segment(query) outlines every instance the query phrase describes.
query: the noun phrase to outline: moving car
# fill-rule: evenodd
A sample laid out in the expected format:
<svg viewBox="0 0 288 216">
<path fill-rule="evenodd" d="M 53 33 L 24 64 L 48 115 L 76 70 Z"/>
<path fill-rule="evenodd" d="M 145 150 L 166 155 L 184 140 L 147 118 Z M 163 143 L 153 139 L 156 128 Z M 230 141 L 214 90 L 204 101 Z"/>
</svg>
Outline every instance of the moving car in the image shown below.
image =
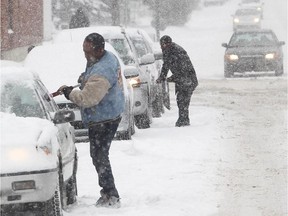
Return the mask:
<svg viewBox="0 0 288 216">
<path fill-rule="evenodd" d="M 229 77 L 233 76 L 235 72 L 241 73 L 255 71 L 253 72 L 268 71 L 274 71 L 276 76 L 282 75 L 284 71 L 283 66 L 283 55 L 282 46 L 286 43 L 283 41 L 279 41 L 277 37 L 274 32 L 270 29 L 263 30 L 252 30 L 240 31 L 234 32 L 228 44 L 223 42 L 222 46 L 226 48 L 224 58 L 224 76 Z"/>
<path fill-rule="evenodd" d="M 74 119 L 74 113 L 71 111 L 60 111 L 37 74 L 33 73 L 22 66 L 16 66 L 7 63 L 1 64 L 1 110 L 0 114 L 1 122 L 1 166 L 0 170 L 1 184 L 1 215 L 18 215 L 17 212 L 22 212 L 29 211 L 36 212 L 40 211 L 42 216 L 58 215 L 62 215 L 62 210 L 76 201 L 77 189 L 76 179 L 77 165 L 77 153 L 75 145 L 74 128 L 68 123 Z"/>
<path fill-rule="evenodd" d="M 64 30 L 60 32 L 54 36 L 53 41 L 55 43 L 80 42 L 79 41 L 83 42 L 85 36 L 92 32 L 96 32 L 100 34 L 104 37 L 105 41 L 109 42 L 117 52 L 125 65 L 126 66 L 132 66 L 136 67 L 139 71 L 139 76 L 131 79 L 131 83 L 134 88 L 134 117 L 136 126 L 141 129 L 144 128 L 148 128 L 152 122 L 153 104 L 158 104 L 162 102 L 154 101 L 163 99 L 155 97 L 156 94 L 155 91 L 158 88 L 154 88 L 153 83 L 155 83 L 155 76 L 159 71 L 155 68 L 151 71 L 155 61 L 154 53 L 150 50 L 147 54 L 138 56 L 137 51 L 134 45 L 129 37 L 128 37 L 125 29 L 119 26 L 94 26 L 94 27 L 74 29 L 70 29 Z M 156 116 L 155 111 L 153 116 Z M 149 68 L 146 71 L 145 68 Z"/>
<path fill-rule="evenodd" d="M 250 28 L 251 29 L 256 29 L 254 28 L 260 29 L 261 27 L 261 13 L 255 8 L 240 8 L 239 10 L 238 8 L 233 16 L 233 31 L 235 31 L 241 29 L 246 29 Z"/>
<path fill-rule="evenodd" d="M 35 47 L 27 56 L 24 63 L 26 66 L 34 70 L 37 70 L 41 78 L 48 88 L 49 92 L 54 92 L 61 86 L 64 84 L 74 86 L 76 83 L 80 74 L 85 71 L 86 61 L 82 48 L 83 41 L 79 42 L 75 42 L 46 44 L 44 45 Z M 137 76 L 139 74 L 136 68 L 126 68 L 113 47 L 108 43 L 105 44 L 105 49 L 112 52 L 117 56 L 121 66 L 121 74 L 123 82 L 125 99 L 125 109 L 122 115 L 122 118 L 116 133 L 115 138 L 124 140 L 131 139 L 132 134 L 136 133 L 135 132 L 134 114 L 133 89 L 129 84 L 130 78 Z M 88 131 L 82 123 L 80 112 L 80 108 L 75 104 L 68 100 L 62 95 L 61 95 L 54 98 L 61 109 L 69 109 L 74 110 L 76 118 L 74 122 L 70 123 L 75 127 L 76 142 L 88 141 Z M 49 55 L 49 61 L 47 58 Z"/>
<path fill-rule="evenodd" d="M 262 20 L 263 18 L 263 11 L 264 3 L 259 0 L 242 0 L 240 4 L 239 2 L 239 6 L 244 8 L 245 7 L 250 8 L 254 8 L 260 13 Z"/>
</svg>

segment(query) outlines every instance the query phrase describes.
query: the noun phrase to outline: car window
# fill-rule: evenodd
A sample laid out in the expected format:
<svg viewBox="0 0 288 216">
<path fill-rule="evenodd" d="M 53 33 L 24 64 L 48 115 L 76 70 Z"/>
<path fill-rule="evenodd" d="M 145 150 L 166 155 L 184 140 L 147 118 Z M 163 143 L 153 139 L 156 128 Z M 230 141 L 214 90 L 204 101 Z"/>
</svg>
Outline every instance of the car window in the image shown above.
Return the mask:
<svg viewBox="0 0 288 216">
<path fill-rule="evenodd" d="M 45 118 L 45 114 L 41 106 L 41 103 L 38 96 L 36 91 L 35 91 L 34 87 L 24 82 L 22 83 L 16 82 L 14 83 L 6 83 L 4 87 L 2 87 L 1 92 L 1 112 L 12 113 L 13 113 L 17 116 L 22 117 L 34 117 Z"/>
<path fill-rule="evenodd" d="M 42 102 L 45 107 L 45 109 L 49 112 L 56 112 L 58 109 L 58 107 L 54 100 L 51 100 L 51 96 L 48 95 L 48 91 L 44 85 L 43 84 L 43 83 L 38 80 L 36 83 L 36 89 L 42 100 L 41 102 Z"/>
<path fill-rule="evenodd" d="M 258 15 L 259 13 L 260 12 L 254 9 L 244 9 L 242 10 L 237 10 L 235 14 L 238 16 L 243 16 L 256 15 L 254 14 Z"/>
<path fill-rule="evenodd" d="M 231 39 L 229 45 L 232 46 L 252 46 L 250 45 L 257 46 L 265 46 L 276 45 L 277 41 L 277 40 L 273 34 L 269 32 L 254 32 L 256 33 L 250 32 L 246 32 L 248 33 L 244 33 L 234 34 Z"/>
<path fill-rule="evenodd" d="M 137 53 L 137 57 L 140 58 L 149 53 L 149 50 L 145 42 L 142 38 L 138 37 L 131 37 L 131 42 L 132 40 L 133 46 L 134 46 Z"/>
</svg>

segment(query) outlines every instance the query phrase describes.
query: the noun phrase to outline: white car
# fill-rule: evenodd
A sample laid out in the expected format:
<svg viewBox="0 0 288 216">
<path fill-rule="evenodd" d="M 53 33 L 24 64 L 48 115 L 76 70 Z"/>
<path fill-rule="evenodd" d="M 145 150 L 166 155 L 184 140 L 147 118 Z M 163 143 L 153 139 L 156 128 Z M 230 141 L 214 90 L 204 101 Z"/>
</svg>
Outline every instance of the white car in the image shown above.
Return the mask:
<svg viewBox="0 0 288 216">
<path fill-rule="evenodd" d="M 81 42 L 75 42 L 46 44 L 41 46 L 36 46 L 27 56 L 24 63 L 26 66 L 34 70 L 38 70 L 41 78 L 51 93 L 57 90 L 60 86 L 65 85 L 73 86 L 76 85 L 80 74 L 85 71 L 86 61 L 82 46 L 83 42 L 81 39 Z M 125 98 L 125 109 L 122 115 L 122 118 L 116 133 L 116 139 L 125 139 L 123 140 L 131 139 L 131 135 L 135 133 L 135 128 L 133 110 L 134 109 L 133 102 L 133 89 L 129 84 L 129 80 L 131 77 L 138 76 L 138 71 L 130 68 L 125 69 L 123 63 L 114 49 L 109 43 L 105 43 L 105 49 L 114 53 L 117 57 L 121 66 L 122 76 Z M 69 101 L 62 95 L 61 95 L 54 98 L 61 109 L 65 108 L 75 110 L 76 118 L 72 124 L 75 128 L 76 142 L 88 141 L 88 130 L 83 126 L 80 114 L 80 110 L 78 106 Z M 46 57 L 49 56 L 49 59 Z"/>
<path fill-rule="evenodd" d="M 87 28 L 71 29 L 63 30 L 54 36 L 53 42 L 58 43 L 79 42 L 79 41 L 83 42 L 84 38 L 89 34 L 93 32 L 96 32 L 100 34 L 104 37 L 105 41 L 109 42 L 117 52 L 125 65 L 126 66 L 132 66 L 136 67 L 139 71 L 139 76 L 131 79 L 131 83 L 134 88 L 134 111 L 135 123 L 138 128 L 148 128 L 152 122 L 153 107 L 153 103 L 155 104 L 156 95 L 154 86 L 151 85 L 155 82 L 155 77 L 158 72 L 154 68 L 151 72 L 151 66 L 153 66 L 155 62 L 154 54 L 152 51 L 142 56 L 138 56 L 137 51 L 134 45 L 131 40 L 126 33 L 125 29 L 118 26 L 96 26 Z M 147 71 L 144 69 L 148 67 Z"/>
<path fill-rule="evenodd" d="M 233 31 L 235 31 L 239 29 L 260 29 L 261 27 L 261 13 L 255 8 L 239 8 L 241 9 L 237 9 L 235 13 L 232 17 L 233 17 Z"/>
<path fill-rule="evenodd" d="M 33 73 L 22 66 L 15 66 L 1 62 L 1 110 L 0 114 L 1 122 L 1 165 L 0 169 L 1 177 L 1 215 L 19 215 L 16 213 L 28 211 L 39 212 L 44 216 L 57 215 L 62 215 L 62 210 L 76 201 L 77 189 L 76 181 L 77 163 L 77 153 L 75 145 L 74 128 L 68 123 L 74 119 L 74 113 L 71 111 L 60 111 L 37 74 Z"/>
</svg>

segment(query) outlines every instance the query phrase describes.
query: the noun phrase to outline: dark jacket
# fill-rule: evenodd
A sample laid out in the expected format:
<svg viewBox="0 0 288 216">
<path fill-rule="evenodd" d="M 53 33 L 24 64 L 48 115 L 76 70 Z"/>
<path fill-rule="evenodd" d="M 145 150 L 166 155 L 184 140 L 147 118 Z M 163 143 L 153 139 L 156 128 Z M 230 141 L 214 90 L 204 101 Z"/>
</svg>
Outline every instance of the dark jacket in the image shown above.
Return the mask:
<svg viewBox="0 0 288 216">
<path fill-rule="evenodd" d="M 198 85 L 198 82 L 195 70 L 194 69 L 193 65 L 186 51 L 180 46 L 173 42 L 172 42 L 171 46 L 166 48 L 163 52 L 163 64 L 160 76 L 161 79 L 165 79 L 169 70 L 172 72 L 172 77 L 171 75 L 170 81 L 175 82 L 175 90 L 191 88 L 194 90 Z"/>
</svg>

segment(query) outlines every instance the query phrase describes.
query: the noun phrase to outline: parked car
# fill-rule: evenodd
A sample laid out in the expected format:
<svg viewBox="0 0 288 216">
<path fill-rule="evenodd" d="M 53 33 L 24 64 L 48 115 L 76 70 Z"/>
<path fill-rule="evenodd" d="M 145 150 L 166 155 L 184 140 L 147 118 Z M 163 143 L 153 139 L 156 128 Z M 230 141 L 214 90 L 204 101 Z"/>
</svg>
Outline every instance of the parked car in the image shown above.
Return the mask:
<svg viewBox="0 0 288 216">
<path fill-rule="evenodd" d="M 28 55 L 25 60 L 25 66 L 26 66 L 39 71 L 39 75 L 46 84 L 50 92 L 54 92 L 63 84 L 74 86 L 76 83 L 80 74 L 85 71 L 86 61 L 82 48 L 83 41 L 77 42 L 45 44 L 45 45 L 35 47 Z M 122 118 L 116 133 L 115 138 L 124 140 L 131 139 L 131 137 L 135 132 L 134 114 L 133 89 L 129 84 L 130 79 L 139 75 L 139 73 L 136 68 L 132 69 L 125 66 L 112 46 L 108 43 L 105 44 L 105 49 L 114 53 L 118 57 L 121 67 L 125 98 L 125 109 L 122 114 Z M 55 99 L 61 109 L 69 109 L 74 110 L 76 117 L 75 121 L 71 123 L 75 128 L 76 142 L 81 142 L 88 141 L 88 131 L 82 123 L 80 112 L 80 108 L 75 104 L 68 100 L 62 95 L 55 97 Z M 47 58 L 49 55 L 49 61 Z"/>
<path fill-rule="evenodd" d="M 96 27 L 83 28 L 67 30 L 64 30 L 55 35 L 53 39 L 54 43 L 60 43 L 81 41 L 82 42 L 86 35 L 92 32 L 100 33 L 104 37 L 105 41 L 109 42 L 117 52 L 125 65 L 128 66 L 132 66 L 136 67 L 139 71 L 139 76 L 132 79 L 131 82 L 134 88 L 134 113 L 135 123 L 138 128 L 148 128 L 152 122 L 153 104 L 159 104 L 154 100 L 160 100 L 161 98 L 155 97 L 156 93 L 154 92 L 156 88 L 151 84 L 155 83 L 155 77 L 150 74 L 156 74 L 155 67 L 151 73 L 151 69 L 147 70 L 142 69 L 149 65 L 154 65 L 155 61 L 154 53 L 151 51 L 146 55 L 139 57 L 137 53 L 136 49 L 129 36 L 128 37 L 125 29 L 118 26 L 94 26 Z"/>
<path fill-rule="evenodd" d="M 169 87 L 167 82 L 162 83 L 165 85 L 156 83 L 156 80 L 159 76 L 161 72 L 162 62 L 162 50 L 156 50 L 152 40 L 146 31 L 142 29 L 136 28 L 126 28 L 125 31 L 135 49 L 136 56 L 140 62 L 142 58 L 150 56 L 155 59 L 151 63 L 145 64 L 139 64 L 142 72 L 139 76 L 141 80 L 146 80 L 151 83 L 147 86 L 152 89 L 151 94 L 153 117 L 160 117 L 164 110 L 164 104 L 168 109 L 170 106 Z"/>
<path fill-rule="evenodd" d="M 241 29 L 260 29 L 261 27 L 261 13 L 255 8 L 240 8 L 239 10 L 238 8 L 233 16 L 233 31 L 235 31 Z"/>
<path fill-rule="evenodd" d="M 71 111 L 60 111 L 37 74 L 33 73 L 22 66 L 15 66 L 5 63 L 1 65 L 1 110 L 0 114 L 1 120 L 1 162 L 0 173 L 1 179 L 1 215 L 18 215 L 19 212 L 41 212 L 42 216 L 58 215 L 62 215 L 62 210 L 76 201 L 77 189 L 76 179 L 77 165 L 77 151 L 75 145 L 74 128 L 68 123 L 74 119 L 74 113 Z"/>
<path fill-rule="evenodd" d="M 286 43 L 283 41 L 279 41 L 277 37 L 273 31 L 269 29 L 255 30 L 238 31 L 233 34 L 228 44 L 223 42 L 222 46 L 226 48 L 224 58 L 224 76 L 229 77 L 233 76 L 235 72 L 241 73 L 255 71 L 255 72 L 264 71 L 274 71 L 276 76 L 282 75 L 284 71 L 283 66 L 283 55 L 282 46 Z"/>
</svg>

